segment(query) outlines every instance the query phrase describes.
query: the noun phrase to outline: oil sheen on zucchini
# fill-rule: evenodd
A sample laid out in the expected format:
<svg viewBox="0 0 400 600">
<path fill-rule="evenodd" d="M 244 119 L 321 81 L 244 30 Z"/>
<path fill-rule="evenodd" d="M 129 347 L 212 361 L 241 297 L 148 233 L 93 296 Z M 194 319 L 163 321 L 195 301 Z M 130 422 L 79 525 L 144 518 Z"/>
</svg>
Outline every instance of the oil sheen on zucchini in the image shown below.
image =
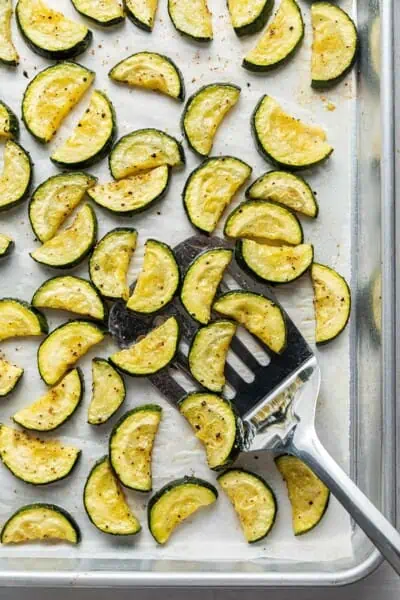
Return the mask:
<svg viewBox="0 0 400 600">
<path fill-rule="evenodd" d="M 227 0 L 227 4 L 230 15 L 232 25 L 237 35 L 242 36 L 256 33 L 262 29 L 268 20 L 274 4 L 274 0 Z"/>
<path fill-rule="evenodd" d="M 33 172 L 33 166 L 29 154 L 18 144 L 12 140 L 8 140 L 5 145 L 3 163 L 3 169 L 0 175 L 0 212 L 8 210 L 16 206 L 25 201 L 29 193 Z"/>
<path fill-rule="evenodd" d="M 20 410 L 13 415 L 14 422 L 26 429 L 41 432 L 52 431 L 56 429 L 66 422 L 74 413 L 78 407 L 83 397 L 84 387 L 83 376 L 79 369 L 72 369 L 60 382 L 32 404 Z"/>
<path fill-rule="evenodd" d="M 81 357 L 87 353 L 90 348 L 104 339 L 104 330 L 97 323 L 81 320 L 66 322 L 52 331 L 39 346 L 37 358 L 38 366 L 40 375 L 47 385 L 55 385 L 63 376 Z"/>
<path fill-rule="evenodd" d="M 179 410 L 191 426 L 196 436 L 203 443 L 206 453 L 208 466 L 212 469 L 219 469 L 234 461 L 240 450 L 240 436 L 237 417 L 231 402 L 215 394 L 199 392 L 201 393 L 190 393 L 179 402 Z"/>
<path fill-rule="evenodd" d="M 193 171 L 186 182 L 183 194 L 183 199 L 186 212 L 191 223 L 198 229 L 207 233 L 212 233 L 216 227 L 225 209 L 229 205 L 238 189 L 242 186 L 253 170 L 249 165 L 239 159 L 228 156 L 221 157 L 208 159 Z"/>
<path fill-rule="evenodd" d="M 262 280 L 271 283 L 288 283 L 297 279 L 309 269 L 313 262 L 314 251 L 312 245 L 306 244 L 301 244 L 296 246 L 260 244 L 251 240 L 241 240 L 237 246 L 237 255 L 240 261 L 255 275 Z"/>
<path fill-rule="evenodd" d="M 311 470 L 308 466 L 299 459 L 292 456 L 284 455 L 275 459 L 275 463 L 286 484 L 292 509 L 292 517 L 293 531 L 296 536 L 301 535 L 310 531 L 319 524 L 327 509 L 329 503 L 330 493 L 328 489 L 316 475 Z"/>
<path fill-rule="evenodd" d="M 8 236 L 0 233 L 0 260 L 11 254 L 15 246 L 15 244 L 13 240 Z"/>
<path fill-rule="evenodd" d="M 120 536 L 137 534 L 141 529 L 140 523 L 131 510 L 128 504 L 123 491 L 110 465 L 108 456 L 104 456 L 95 464 L 90 472 L 85 485 L 83 498 L 85 509 L 90 520 L 98 529 L 104 533 Z"/>
<path fill-rule="evenodd" d="M 19 136 L 19 125 L 18 118 L 10 107 L 2 101 L 0 99 L 0 140 L 5 139 L 17 139 Z"/>
<path fill-rule="evenodd" d="M 12 10 L 12 0 L 0 0 L 0 64 L 2 63 L 13 67 L 18 65 L 19 61 L 19 56 L 17 50 L 16 50 L 12 40 L 11 26 Z"/>
<path fill-rule="evenodd" d="M 266 71 L 276 67 L 287 61 L 293 55 L 303 39 L 304 33 L 304 25 L 300 9 L 296 0 L 281 0 L 281 4 L 273 19 L 259 40 L 257 44 L 245 57 L 243 61 L 242 66 L 248 70 L 253 71 Z"/>
<path fill-rule="evenodd" d="M 189 145 L 193 151 L 202 156 L 208 156 L 212 150 L 215 134 L 223 119 L 238 101 L 241 90 L 238 86 L 232 84 L 222 83 L 214 83 L 201 88 L 188 99 L 182 118 L 182 127 Z"/>
<path fill-rule="evenodd" d="M 158 0 L 124 0 L 124 8 L 129 19 L 139 28 L 149 32 L 153 29 L 158 4 Z"/>
<path fill-rule="evenodd" d="M 0 341 L 10 338 L 16 337 L 39 336 L 48 333 L 48 325 L 45 316 L 38 310 L 22 300 L 10 298 L 2 298 L 0 301 Z"/>
<path fill-rule="evenodd" d="M 114 427 L 110 436 L 109 449 L 110 462 L 115 473 L 122 484 L 126 487 L 142 492 L 148 492 L 152 490 L 152 453 L 155 439 L 161 419 L 162 411 L 160 406 L 153 404 L 149 404 L 137 407 L 125 414 Z"/>
<path fill-rule="evenodd" d="M 132 294 L 127 303 L 127 307 L 133 311 L 144 314 L 148 314 L 156 312 L 172 301 L 179 285 L 180 277 L 179 268 L 172 250 L 167 244 L 153 239 L 147 239 L 145 246 L 145 251 L 142 269 L 139 275 Z"/>
<path fill-rule="evenodd" d="M 66 478 L 73 470 L 80 455 L 80 450 L 74 447 L 66 445 L 57 440 L 51 439 L 41 439 L 26 433 L 0 424 L 0 456 L 3 463 L 12 473 L 16 477 L 26 483 L 37 485 L 45 485 Z"/>
<path fill-rule="evenodd" d="M 324 130 L 317 126 L 307 124 L 283 111 L 278 102 L 266 94 L 258 103 L 252 116 L 252 128 L 258 150 L 264 158 L 279 167 L 295 170 L 308 168 L 317 165 L 327 159 L 333 151 L 332 147 L 328 144 Z"/>
<path fill-rule="evenodd" d="M 7 361 L 4 357 L 0 357 L 0 398 L 4 397 L 11 393 L 16 387 L 18 383 L 23 375 L 24 369 L 13 364 Z"/>
<path fill-rule="evenodd" d="M 200 509 L 214 503 L 218 497 L 218 493 L 215 487 L 206 481 L 193 477 L 184 477 L 184 478 L 172 481 L 159 490 L 150 500 L 148 506 L 148 523 L 149 529 L 155 540 L 160 544 L 165 544 L 178 525 Z"/>
<path fill-rule="evenodd" d="M 92 362 L 92 395 L 88 411 L 88 423 L 92 425 L 99 425 L 104 423 L 113 416 L 125 400 L 126 393 L 125 384 L 123 378 L 107 360 L 100 358 L 95 358 Z"/>
<path fill-rule="evenodd" d="M 207 0 L 168 0 L 168 9 L 169 15 L 174 26 L 179 33 L 199 42 L 210 42 L 213 38 L 212 16 L 207 5 Z"/>
<path fill-rule="evenodd" d="M 343 331 L 349 320 L 351 309 L 351 295 L 349 287 L 344 278 L 332 268 L 320 264 L 314 263 L 311 269 L 311 277 L 314 290 L 314 298 L 316 329 L 316 343 L 320 344 L 328 342 L 335 338 Z"/>
<path fill-rule="evenodd" d="M 70 514 L 60 507 L 53 504 L 36 503 L 21 507 L 9 518 L 3 526 L 0 535 L 0 542 L 3 544 L 16 544 L 32 542 L 51 541 L 60 541 L 75 544 L 79 543 L 81 538 L 79 526 Z"/>
<path fill-rule="evenodd" d="M 269 349 L 278 354 L 284 351 L 286 344 L 286 340 L 287 334 L 285 320 L 282 311 L 278 306 L 268 299 L 261 295 L 241 290 L 234 290 L 224 294 L 218 298 L 213 307 L 217 312 L 235 320 L 264 343 Z"/>
<path fill-rule="evenodd" d="M 112 26 L 122 22 L 125 17 L 124 12 L 119 0 L 101 0 L 100 2 L 97 0 L 71 0 L 75 8 L 78 12 L 98 25 L 106 27 Z"/>
</svg>

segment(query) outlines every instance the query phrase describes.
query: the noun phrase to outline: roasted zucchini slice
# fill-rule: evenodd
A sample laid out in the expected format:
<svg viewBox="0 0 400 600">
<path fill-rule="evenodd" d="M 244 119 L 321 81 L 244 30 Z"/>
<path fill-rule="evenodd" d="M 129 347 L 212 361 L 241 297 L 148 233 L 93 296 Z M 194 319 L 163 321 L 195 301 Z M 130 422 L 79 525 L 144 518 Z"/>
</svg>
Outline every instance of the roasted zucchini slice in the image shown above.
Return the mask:
<svg viewBox="0 0 400 600">
<path fill-rule="evenodd" d="M 356 26 L 348 14 L 337 6 L 329 2 L 320 1 L 312 3 L 311 12 L 313 34 L 311 76 L 312 76 L 312 86 L 316 88 L 328 87 L 337 83 L 350 71 L 355 62 L 358 46 L 358 36 Z"/>
<path fill-rule="evenodd" d="M 1 259 L 9 255 L 13 250 L 15 246 L 15 244 L 13 240 L 9 237 L 5 235 L 0 233 L 0 259 Z"/>
<path fill-rule="evenodd" d="M 114 427 L 110 436 L 109 451 L 110 463 L 120 482 L 126 487 L 142 492 L 148 492 L 152 490 L 152 453 L 155 439 L 161 419 L 162 411 L 160 406 L 153 404 L 148 404 L 136 408 L 126 413 Z"/>
<path fill-rule="evenodd" d="M 122 377 L 107 360 L 100 358 L 95 358 L 92 362 L 92 396 L 88 411 L 88 423 L 92 425 L 99 425 L 104 423 L 110 419 L 120 407 L 125 400 L 126 392 L 125 384 Z"/>
<path fill-rule="evenodd" d="M 160 544 L 165 544 L 168 540 L 173 532 L 180 523 L 202 508 L 212 504 L 218 499 L 218 493 L 215 487 L 206 481 L 193 477 L 184 477 L 184 478 L 172 481 L 159 490 L 150 500 L 148 506 L 148 523 L 149 529 L 155 540 Z"/>
<path fill-rule="evenodd" d="M 98 25 L 106 27 L 112 26 L 122 22 L 125 17 L 124 12 L 119 0 L 72 0 L 72 3 L 78 12 Z"/>
<path fill-rule="evenodd" d="M 102 296 L 111 299 L 116 299 L 120 298 L 127 300 L 129 296 L 129 288 L 127 284 L 127 274 L 131 258 L 136 247 L 137 239 L 137 233 L 135 229 L 131 228 L 116 228 L 105 235 L 98 243 L 95 247 L 89 261 L 89 270 L 90 278 L 93 284 Z"/>
<path fill-rule="evenodd" d="M 91 206 L 87 204 L 80 210 L 71 226 L 58 233 L 39 248 L 30 253 L 30 256 L 37 262 L 50 267 L 61 269 L 70 268 L 80 263 L 89 253 L 96 242 L 97 232 L 97 221 L 95 213 Z"/>
<path fill-rule="evenodd" d="M 75 544 L 79 543 L 81 538 L 79 526 L 70 514 L 60 507 L 52 504 L 38 503 L 24 506 L 16 511 L 6 522 L 3 527 L 0 534 L 0 540 L 2 544 L 17 544 L 30 542 L 53 541 L 60 541 Z"/>
<path fill-rule="evenodd" d="M 45 316 L 38 310 L 22 300 L 10 298 L 2 298 L 0 301 L 0 341 L 10 338 L 16 337 L 35 336 L 46 334 L 48 331 L 48 325 Z"/>
<path fill-rule="evenodd" d="M 147 239 L 145 246 L 145 251 L 143 265 L 132 294 L 127 303 L 127 307 L 131 310 L 139 313 L 148 314 L 156 312 L 171 302 L 178 288 L 180 280 L 180 275 L 179 268 L 172 250 L 167 244 L 153 239 Z"/>
<path fill-rule="evenodd" d="M 153 52 L 137 52 L 126 58 L 113 67 L 109 73 L 109 77 L 116 82 L 124 83 L 130 86 L 138 87 L 162 93 L 178 100 L 183 101 L 185 96 L 185 91 L 183 77 L 180 71 L 176 65 L 171 59 L 164 55 Z"/>
<path fill-rule="evenodd" d="M 168 0 L 168 10 L 170 18 L 174 26 L 179 33 L 188 37 L 198 42 L 210 42 L 213 38 L 212 15 L 207 6 L 207 0 Z"/>
<path fill-rule="evenodd" d="M 227 0 L 227 4 L 231 20 L 232 25 L 236 34 L 239 36 L 243 36 L 256 33 L 262 29 L 268 20 L 274 4 L 274 0 Z"/>
<path fill-rule="evenodd" d="M 288 494 L 292 509 L 292 521 L 294 534 L 297 536 L 308 532 L 314 528 L 320 522 L 326 511 L 329 503 L 330 493 L 328 489 L 306 464 L 299 459 L 292 456 L 284 455 L 275 459 L 275 463 L 287 486 Z"/>
<path fill-rule="evenodd" d="M 17 66 L 19 62 L 19 56 L 12 41 L 11 27 L 12 9 L 12 4 L 11 0 L 0 0 L 0 62 L 9 66 Z"/>
<path fill-rule="evenodd" d="M 150 208 L 156 202 L 164 197 L 168 190 L 170 179 L 170 168 L 166 165 L 162 165 L 153 169 L 120 180 L 98 185 L 91 189 L 88 193 L 95 203 L 115 214 L 125 216 L 132 216 Z"/>
<path fill-rule="evenodd" d="M 208 466 L 212 469 L 219 469 L 234 461 L 240 450 L 240 434 L 237 417 L 231 402 L 215 394 L 205 393 L 190 393 L 179 402 L 179 410 L 191 426 L 196 436 L 203 443 L 206 453 Z"/>
<path fill-rule="evenodd" d="M 301 177 L 292 173 L 277 170 L 268 172 L 258 178 L 246 191 L 246 196 L 248 199 L 265 200 L 269 200 L 285 206 L 292 210 L 313 218 L 317 217 L 318 213 L 318 205 L 314 194 L 308 183 Z"/>
<path fill-rule="evenodd" d="M 115 145 L 110 153 L 109 162 L 111 174 L 116 179 L 120 179 L 134 175 L 142 171 L 150 170 L 162 165 L 167 165 L 171 167 L 184 165 L 185 161 L 185 157 L 182 145 L 173 137 L 157 129 L 141 129 L 133 132 L 121 138 Z"/>
<path fill-rule="evenodd" d="M 83 376 L 79 369 L 73 369 L 54 387 L 32 404 L 20 410 L 13 415 L 13 421 L 26 429 L 41 432 L 52 431 L 56 429 L 66 422 L 74 413 L 78 407 L 82 399 L 84 390 Z"/>
<path fill-rule="evenodd" d="M 36 75 L 26 88 L 22 103 L 22 118 L 27 128 L 36 139 L 43 143 L 49 142 L 59 128 L 64 119 L 91 85 L 95 76 L 94 72 L 74 62 L 61 62 L 45 69 Z"/>
<path fill-rule="evenodd" d="M 189 352 L 188 359 L 190 371 L 193 377 L 204 387 L 209 390 L 216 392 L 221 392 L 225 385 L 225 376 L 224 372 L 226 359 L 227 355 L 232 339 L 236 332 L 236 324 L 226 320 L 219 320 L 199 329 L 194 336 Z"/>
<path fill-rule="evenodd" d="M 266 71 L 276 67 L 287 61 L 295 52 L 299 46 L 304 36 L 304 24 L 299 6 L 295 0 L 281 0 L 281 4 L 273 19 L 261 37 L 257 44 L 245 57 L 243 61 L 242 66 L 248 70 L 253 71 Z"/>
<path fill-rule="evenodd" d="M 15 141 L 9 140 L 5 144 L 3 167 L 2 173 L 0 175 L 0 212 L 11 209 L 25 201 L 29 193 L 33 172 L 33 166 L 29 154 L 18 144 Z"/>
<path fill-rule="evenodd" d="M 258 542 L 266 537 L 274 525 L 278 508 L 275 496 L 272 490 L 263 478 L 256 474 L 243 469 L 232 469 L 225 472 L 218 477 L 218 482 L 230 500 L 239 519 L 247 542 L 252 543 Z"/>
<path fill-rule="evenodd" d="M 297 279 L 309 269 L 313 262 L 314 251 L 312 245 L 306 244 L 301 244 L 296 246 L 260 244 L 251 240 L 244 240 L 237 243 L 237 256 L 240 262 L 245 265 L 248 269 L 260 279 L 272 283 L 288 283 Z"/>
<path fill-rule="evenodd" d="M 234 238 L 243 238 L 261 242 L 280 242 L 293 245 L 297 245 L 303 243 L 303 232 L 301 224 L 295 214 L 282 206 L 263 200 L 248 200 L 237 207 L 230 215 L 225 223 L 224 234 L 229 237 Z"/>
<path fill-rule="evenodd" d="M 215 297 L 218 287 L 222 280 L 225 270 L 231 262 L 233 252 L 229 249 L 217 248 L 205 252 L 198 256 L 188 268 L 184 278 L 180 296 L 182 304 L 190 315 L 197 321 L 204 325 L 210 321 L 211 315 L 211 307 Z"/>
<path fill-rule="evenodd" d="M 15 139 L 19 137 L 19 124 L 18 119 L 15 114 L 9 106 L 2 101 L 0 101 L 0 139 L 8 139 L 12 138 Z M 0 7 L 1 5 L 1 0 L 0 1 Z"/>
<path fill-rule="evenodd" d="M 90 103 L 72 134 L 51 156 L 51 160 L 58 166 L 73 169 L 86 168 L 102 160 L 109 152 L 113 143 L 116 131 L 116 119 L 114 109 L 111 102 L 104 92 L 95 89 L 91 97 Z"/>
<path fill-rule="evenodd" d="M 286 346 L 287 336 L 286 326 L 284 317 L 281 308 L 268 299 L 261 295 L 241 290 L 233 290 L 219 297 L 213 307 L 216 311 L 228 317 L 232 318 L 242 325 L 251 333 L 263 342 L 269 349 L 278 354 L 284 351 Z"/>
<path fill-rule="evenodd" d="M 90 520 L 98 529 L 104 533 L 121 536 L 122 535 L 136 535 L 141 529 L 140 523 L 131 510 L 126 500 L 123 490 L 118 481 L 110 465 L 108 457 L 106 455 L 96 463 L 89 474 L 88 478 L 85 485 L 83 497 L 85 509 Z"/>
<path fill-rule="evenodd" d="M 239 159 L 228 156 L 208 159 L 193 171 L 187 181 L 183 193 L 183 199 L 186 212 L 191 223 L 198 229 L 207 233 L 212 233 L 216 227 L 225 209 L 229 205 L 237 191 L 251 174 L 252 168 L 247 164 Z"/>
<path fill-rule="evenodd" d="M 39 373 L 47 385 L 55 385 L 71 367 L 83 356 L 88 352 L 91 347 L 103 340 L 105 334 L 104 329 L 97 324 L 92 322 L 81 320 L 76 320 L 65 323 L 53 330 L 39 346 L 37 358 Z"/>
<path fill-rule="evenodd" d="M 328 158 L 334 149 L 328 144 L 324 130 L 317 126 L 307 124 L 283 111 L 277 101 L 265 94 L 258 103 L 252 116 L 252 128 L 258 150 L 264 158 L 279 167 L 288 168 L 293 170 L 309 168 L 319 164 Z"/>
<path fill-rule="evenodd" d="M 129 19 L 139 28 L 149 32 L 153 29 L 158 4 L 158 0 L 124 0 L 124 5 L 126 13 Z"/>
<path fill-rule="evenodd" d="M 3 463 L 12 473 L 16 477 L 27 483 L 35 485 L 43 485 L 64 479 L 72 472 L 80 455 L 80 450 L 74 447 L 65 445 L 58 440 L 37 438 L 29 434 L 0 424 L 0 456 Z"/>
<path fill-rule="evenodd" d="M 0 398 L 4 397 L 11 393 L 16 387 L 18 383 L 23 375 L 24 369 L 12 364 L 5 359 L 0 357 Z"/>
<path fill-rule="evenodd" d="M 193 151 L 202 156 L 208 156 L 212 149 L 215 135 L 223 119 L 238 101 L 241 90 L 238 86 L 232 84 L 222 83 L 214 83 L 201 88 L 188 99 L 182 118 L 182 128 L 189 145 Z"/>
<path fill-rule="evenodd" d="M 328 342 L 335 338 L 343 331 L 347 324 L 350 316 L 351 308 L 351 295 L 349 287 L 345 279 L 332 268 L 320 264 L 314 263 L 311 269 L 311 275 L 314 292 L 315 320 L 316 320 L 316 343 L 320 344 Z"/>
<path fill-rule="evenodd" d="M 143 338 L 130 347 L 113 354 L 110 358 L 110 362 L 120 370 L 132 376 L 144 376 L 151 375 L 156 373 L 165 367 L 173 360 L 178 346 L 179 336 L 179 324 L 175 317 L 170 317 L 161 325 L 152 330 Z"/>
</svg>

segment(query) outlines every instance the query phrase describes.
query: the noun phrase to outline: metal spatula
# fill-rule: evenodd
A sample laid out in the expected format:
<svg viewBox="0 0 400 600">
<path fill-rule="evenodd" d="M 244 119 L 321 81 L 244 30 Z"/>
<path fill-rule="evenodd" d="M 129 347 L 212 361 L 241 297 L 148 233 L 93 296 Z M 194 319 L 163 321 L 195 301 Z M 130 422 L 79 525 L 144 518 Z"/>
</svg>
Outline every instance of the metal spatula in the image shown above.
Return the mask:
<svg viewBox="0 0 400 600">
<path fill-rule="evenodd" d="M 267 450 L 294 455 L 304 461 L 324 482 L 397 572 L 400 574 L 400 535 L 336 463 L 320 443 L 315 430 L 314 422 L 321 377 L 318 363 L 313 351 L 285 312 L 288 336 L 287 349 L 280 355 L 271 355 L 269 364 L 261 364 L 256 357 L 236 335 L 232 342 L 231 349 L 254 375 L 254 379 L 249 383 L 227 362 L 225 372 L 227 381 L 234 392 L 233 401 L 242 419 L 244 435 L 243 451 Z M 127 310 L 124 303 L 116 302 L 110 311 L 109 330 L 123 348 L 128 346 L 154 326 L 154 322 L 161 316 L 139 316 Z M 185 240 L 173 250 L 183 273 L 198 255 L 208 249 L 224 247 L 228 249 L 231 245 L 222 239 L 198 235 Z M 176 404 L 189 391 L 179 384 L 171 374 L 171 367 L 150 377 L 151 382 L 172 404 Z M 262 294 L 276 303 L 276 299 L 268 286 L 257 282 L 241 270 L 234 259 L 226 270 L 238 288 Z M 163 311 L 163 315 L 175 315 L 180 322 L 183 341 L 188 344 L 198 327 L 177 298 Z M 192 382 L 192 390 L 199 387 L 190 374 L 187 357 L 183 349 L 179 349 L 172 367 L 178 369 Z M 221 291 L 227 291 L 226 285 L 222 282 Z"/>
</svg>

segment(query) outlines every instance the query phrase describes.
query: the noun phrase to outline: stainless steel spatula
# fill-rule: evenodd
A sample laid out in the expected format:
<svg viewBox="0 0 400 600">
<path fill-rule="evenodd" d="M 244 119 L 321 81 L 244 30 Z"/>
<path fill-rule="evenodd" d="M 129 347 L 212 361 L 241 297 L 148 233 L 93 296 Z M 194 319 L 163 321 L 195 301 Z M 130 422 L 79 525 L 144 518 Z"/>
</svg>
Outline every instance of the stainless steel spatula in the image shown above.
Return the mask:
<svg viewBox="0 0 400 600">
<path fill-rule="evenodd" d="M 256 357 L 237 336 L 232 340 L 231 349 L 254 375 L 251 382 L 246 381 L 230 364 L 226 364 L 225 375 L 230 388 L 234 390 L 233 401 L 242 419 L 244 435 L 243 451 L 266 450 L 291 454 L 303 460 L 324 482 L 397 572 L 400 574 L 400 535 L 337 464 L 323 447 L 317 436 L 314 425 L 316 405 L 320 387 L 320 369 L 315 355 L 285 311 L 288 337 L 286 350 L 280 356 L 271 354 L 269 364 L 261 364 Z M 161 316 L 139 316 L 127 310 L 124 303 L 116 302 L 110 311 L 109 330 L 123 348 L 128 346 L 154 326 L 154 321 Z M 174 249 L 176 258 L 183 272 L 200 253 L 213 248 L 229 248 L 230 244 L 222 239 L 198 235 L 185 240 Z M 172 404 L 176 404 L 189 390 L 181 386 L 171 374 L 170 367 L 150 377 L 151 382 Z M 241 270 L 234 259 L 226 271 L 235 282 L 235 287 L 262 294 L 276 303 L 276 299 L 268 286 L 257 282 Z M 183 342 L 188 345 L 198 327 L 177 298 L 163 311 L 163 315 L 175 315 L 179 320 Z M 172 367 L 182 371 L 192 384 L 190 392 L 200 386 L 191 377 L 185 350 L 179 349 Z M 226 291 L 226 285 L 222 282 L 221 291 Z"/>
</svg>

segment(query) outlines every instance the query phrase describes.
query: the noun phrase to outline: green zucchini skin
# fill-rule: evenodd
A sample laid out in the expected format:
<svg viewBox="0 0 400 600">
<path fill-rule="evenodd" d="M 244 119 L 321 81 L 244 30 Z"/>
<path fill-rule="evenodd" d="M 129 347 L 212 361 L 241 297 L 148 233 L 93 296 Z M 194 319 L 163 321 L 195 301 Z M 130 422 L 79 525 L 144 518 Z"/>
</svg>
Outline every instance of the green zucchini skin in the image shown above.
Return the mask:
<svg viewBox="0 0 400 600">
<path fill-rule="evenodd" d="M 33 163 L 29 152 L 24 149 L 20 144 L 13 140 L 13 142 L 20 150 L 25 156 L 28 162 L 29 172 L 29 176 L 26 187 L 21 196 L 13 202 L 7 204 L 0 207 L 0 213 L 5 212 L 22 204 L 28 199 L 33 179 Z"/>
<path fill-rule="evenodd" d="M 107 415 L 107 418 L 100 420 L 95 420 L 91 419 L 89 413 L 88 423 L 93 426 L 98 427 L 106 422 L 120 409 L 126 398 L 126 385 L 124 380 L 120 373 L 112 366 L 110 362 L 105 359 L 99 357 L 95 357 L 92 362 L 92 399 L 89 407 L 89 411 L 92 405 L 95 386 L 94 365 L 106 364 L 114 373 L 121 385 L 121 395 L 118 400 L 119 402 L 118 406 L 114 407 L 114 410 Z"/>
<path fill-rule="evenodd" d="M 136 16 L 128 6 L 126 1 L 124 0 L 123 1 L 124 8 L 126 15 L 131 22 L 140 29 L 148 33 L 152 32 L 153 27 L 145 23 Z"/>
<path fill-rule="evenodd" d="M 43 334 L 47 335 L 49 331 L 49 328 L 47 320 L 45 316 L 42 312 L 31 305 L 27 302 L 23 300 L 9 297 L 5 297 L 0 299 L 0 304 L 4 301 L 11 301 L 19 304 L 23 307 L 28 310 L 32 313 L 37 317 L 40 329 Z"/>
<path fill-rule="evenodd" d="M 170 20 L 177 32 L 185 38 L 203 44 L 210 43 L 213 39 L 213 34 L 210 36 L 194 36 L 178 27 L 172 15 L 170 4 L 170 0 L 168 0 L 168 13 Z"/>
<path fill-rule="evenodd" d="M 81 15 L 97 25 L 105 28 L 114 27 L 112 26 L 120 24 L 125 20 L 125 16 L 121 15 L 120 17 L 116 17 L 107 21 L 101 21 L 92 16 L 91 16 L 79 9 L 79 0 L 71 0 L 72 3 L 76 11 Z"/>
<path fill-rule="evenodd" d="M 20 132 L 19 122 L 17 117 L 13 110 L 11 109 L 9 105 L 4 102 L 5 101 L 0 100 L 0 107 L 2 106 L 6 111 L 8 115 L 9 121 L 9 132 L 8 130 L 9 136 L 14 140 L 19 138 Z"/>
<path fill-rule="evenodd" d="M 313 280 L 312 274 L 314 267 L 324 267 L 335 273 L 336 276 L 340 277 L 340 278 L 344 284 L 348 297 L 348 307 L 347 314 L 346 318 L 341 327 L 336 333 L 335 335 L 331 337 L 324 340 L 320 340 L 316 341 L 317 346 L 323 346 L 329 343 L 334 340 L 344 331 L 347 326 L 349 322 L 352 310 L 352 299 L 350 287 L 346 279 L 330 267 L 328 267 L 325 265 L 321 265 L 320 263 L 314 262 L 311 266 L 310 270 L 311 274 L 311 279 Z M 315 290 L 314 295 L 315 297 Z"/>
<path fill-rule="evenodd" d="M 260 31 L 266 24 L 271 14 L 274 4 L 274 0 L 266 0 L 264 6 L 262 10 L 254 21 L 240 27 L 234 27 L 234 30 L 238 37 L 241 37 L 254 34 Z"/>
</svg>

